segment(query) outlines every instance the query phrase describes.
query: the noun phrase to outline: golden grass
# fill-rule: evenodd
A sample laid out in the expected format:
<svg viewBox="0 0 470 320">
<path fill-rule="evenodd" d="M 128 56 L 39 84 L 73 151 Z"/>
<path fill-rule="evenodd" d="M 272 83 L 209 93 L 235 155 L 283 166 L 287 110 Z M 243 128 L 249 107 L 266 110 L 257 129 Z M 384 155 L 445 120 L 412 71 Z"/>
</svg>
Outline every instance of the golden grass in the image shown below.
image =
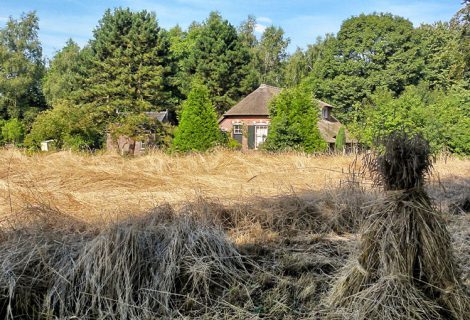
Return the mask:
<svg viewBox="0 0 470 320">
<path fill-rule="evenodd" d="M 242 202 L 251 197 L 268 197 L 294 192 L 317 191 L 336 186 L 342 180 L 347 179 L 348 166 L 354 161 L 354 156 L 309 156 L 294 153 L 275 155 L 258 152 L 246 153 L 219 150 L 210 154 L 170 155 L 156 151 L 146 156 L 135 158 L 126 158 L 113 154 L 90 155 L 67 152 L 28 155 L 19 150 L 0 150 L 0 213 L 16 212 L 26 205 L 45 205 L 55 207 L 61 211 L 80 218 L 109 217 L 119 213 L 142 212 L 163 203 L 177 204 L 200 197 L 215 199 L 225 204 L 236 202 Z M 437 161 L 435 167 L 440 180 L 451 179 L 470 176 L 470 160 L 449 159 Z"/>
<path fill-rule="evenodd" d="M 353 156 L 324 156 L 312 157 L 293 153 L 277 155 L 221 151 L 200 155 L 171 156 L 160 152 L 137 158 L 124 158 L 111 154 L 91 155 L 66 152 L 28 155 L 18 150 L 0 150 L 0 317 L 24 314 L 64 318 L 68 317 L 121 319 L 126 318 L 190 317 L 240 319 L 263 317 L 269 319 L 323 319 L 327 310 L 324 299 L 340 269 L 344 266 L 356 243 L 356 232 L 370 211 L 370 201 L 383 195 L 367 181 L 362 185 L 348 182 L 351 162 L 358 166 Z M 443 159 L 436 162 L 430 190 L 439 205 L 448 206 L 469 191 L 470 160 Z M 453 240 L 465 285 L 469 284 L 468 215 L 444 215 L 451 224 Z M 381 284 L 383 301 L 398 293 L 409 289 L 391 278 Z M 349 310 L 338 310 L 344 313 L 344 319 L 354 318 Z M 12 213 L 14 218 L 2 226 L 2 219 Z M 107 221 L 121 219 L 98 225 L 99 217 Z"/>
</svg>

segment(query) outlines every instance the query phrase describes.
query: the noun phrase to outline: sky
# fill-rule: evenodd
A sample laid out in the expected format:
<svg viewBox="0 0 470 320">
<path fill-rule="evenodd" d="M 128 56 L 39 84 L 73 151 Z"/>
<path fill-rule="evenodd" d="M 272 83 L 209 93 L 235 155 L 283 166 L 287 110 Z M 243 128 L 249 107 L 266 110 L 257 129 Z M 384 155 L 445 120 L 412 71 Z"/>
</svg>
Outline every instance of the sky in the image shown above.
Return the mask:
<svg viewBox="0 0 470 320">
<path fill-rule="evenodd" d="M 23 12 L 36 11 L 39 18 L 39 35 L 43 48 L 44 55 L 48 58 L 52 58 L 55 52 L 61 49 L 69 37 L 82 46 L 91 39 L 93 30 L 107 8 L 128 7 L 134 10 L 148 10 L 156 13 L 160 26 L 168 29 L 178 24 L 184 29 L 193 21 L 203 22 L 211 11 L 219 11 L 224 18 L 237 27 L 251 14 L 257 18 L 256 30 L 259 36 L 267 25 L 281 26 L 291 41 L 287 51 L 292 52 L 298 47 L 304 48 L 309 44 L 314 43 L 317 37 L 330 33 L 336 33 L 345 19 L 362 13 L 387 12 L 407 18 L 416 26 L 441 20 L 448 21 L 461 7 L 462 0 L 338 0 L 334 1 L 324 0 L 285 0 L 281 1 L 255 0 L 137 0 L 123 0 L 119 1 L 99 0 L 0 0 L 0 27 L 4 26 L 9 17 L 19 18 Z"/>
</svg>

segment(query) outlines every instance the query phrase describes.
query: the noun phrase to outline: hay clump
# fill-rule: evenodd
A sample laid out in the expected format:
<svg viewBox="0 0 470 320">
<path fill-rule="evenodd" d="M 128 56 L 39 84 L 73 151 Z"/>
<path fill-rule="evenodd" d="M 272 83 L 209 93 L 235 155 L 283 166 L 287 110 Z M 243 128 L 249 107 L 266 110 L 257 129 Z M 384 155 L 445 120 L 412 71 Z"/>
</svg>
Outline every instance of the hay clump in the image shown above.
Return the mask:
<svg viewBox="0 0 470 320">
<path fill-rule="evenodd" d="M 432 160 L 430 156 L 430 147 L 428 142 L 420 135 L 410 135 L 401 131 L 395 131 L 391 135 L 378 140 L 379 152 L 373 153 L 365 159 L 366 164 L 372 176 L 377 184 L 383 186 L 385 190 L 404 190 L 422 187 L 425 181 L 426 175 L 430 173 L 432 169 Z"/>
<path fill-rule="evenodd" d="M 30 228 L 27 233 L 17 230 L 9 231 L 0 248 L 0 256 L 3 260 L 0 278 L 0 316 L 7 319 L 26 315 L 33 318 L 128 319 L 150 319 L 165 317 L 197 316 L 211 312 L 212 308 L 222 311 L 231 308 L 223 301 L 227 291 L 234 285 L 242 285 L 250 275 L 245 268 L 246 259 L 241 256 L 222 231 L 209 223 L 189 215 L 176 213 L 167 205 L 154 210 L 145 216 L 136 216 L 105 227 L 80 238 L 76 233 L 66 229 L 45 230 Z M 10 254 L 11 248 L 16 249 Z"/>
<path fill-rule="evenodd" d="M 422 187 L 426 173 L 430 171 L 429 149 L 426 142 L 419 136 L 410 137 L 402 133 L 395 133 L 386 140 L 384 152 L 380 154 L 370 163 L 378 181 L 384 185 L 384 189 L 388 191 L 385 199 L 377 202 L 362 229 L 359 252 L 348 265 L 331 290 L 328 300 L 331 307 L 331 317 L 336 318 L 340 309 L 355 314 L 354 319 L 465 319 L 470 313 L 470 301 L 462 287 L 456 261 L 452 251 L 450 236 L 440 215 L 434 208 L 430 199 Z"/>
</svg>

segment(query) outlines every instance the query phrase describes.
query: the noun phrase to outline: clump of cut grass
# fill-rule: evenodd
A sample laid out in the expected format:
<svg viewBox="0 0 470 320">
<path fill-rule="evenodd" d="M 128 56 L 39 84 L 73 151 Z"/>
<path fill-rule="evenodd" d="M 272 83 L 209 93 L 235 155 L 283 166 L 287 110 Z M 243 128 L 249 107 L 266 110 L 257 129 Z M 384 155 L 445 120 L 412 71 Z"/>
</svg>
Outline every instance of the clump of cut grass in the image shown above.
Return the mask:
<svg viewBox="0 0 470 320">
<path fill-rule="evenodd" d="M 176 317 L 184 315 L 195 316 L 209 312 L 214 305 L 219 310 L 230 308 L 224 303 L 224 297 L 229 288 L 235 285 L 242 285 L 250 275 L 245 267 L 246 261 L 229 241 L 221 230 L 201 220 L 183 213 L 177 215 L 168 205 L 154 210 L 147 215 L 130 218 L 95 231 L 79 232 L 54 225 L 47 230 L 30 226 L 9 231 L 0 245 L 1 270 L 0 275 L 0 317 L 13 318 L 23 315 L 35 318 L 69 318 L 94 319 L 98 318 L 117 319 L 153 319 L 157 317 Z"/>
<path fill-rule="evenodd" d="M 195 201 L 186 204 L 181 211 L 192 215 L 196 215 L 210 222 L 215 225 L 220 225 L 226 230 L 242 232 L 249 231 L 258 225 L 262 230 L 267 230 L 278 233 L 283 236 L 295 235 L 301 232 L 309 232 L 320 233 L 328 231 L 327 217 L 324 216 L 316 203 L 317 199 L 305 199 L 294 193 L 275 197 L 253 199 L 250 203 L 241 203 L 230 205 L 224 205 L 218 201 L 210 201 L 204 198 L 200 197 Z"/>
<path fill-rule="evenodd" d="M 56 278 L 61 276 L 60 272 L 72 267 L 72 262 L 78 257 L 82 244 L 93 237 L 94 230 L 82 223 L 61 214 L 54 209 L 42 207 L 27 207 L 26 211 L 13 217 L 9 221 L 10 227 L 0 232 L 0 319 L 11 319 L 23 316 L 30 318 L 38 318 L 45 317 L 44 310 L 44 303 L 47 292 Z"/>
<path fill-rule="evenodd" d="M 344 184 L 337 188 L 326 190 L 322 198 L 324 205 L 322 209 L 328 212 L 328 224 L 332 231 L 340 234 L 345 233 L 354 233 L 358 232 L 365 219 L 370 215 L 370 204 L 378 197 L 373 191 L 369 190 L 358 184 Z"/>
<path fill-rule="evenodd" d="M 429 149 L 426 142 L 419 136 L 410 137 L 401 133 L 395 133 L 385 140 L 383 153 L 369 163 L 372 171 L 388 192 L 386 198 L 376 203 L 362 230 L 359 252 L 348 265 L 331 290 L 328 300 L 332 308 L 332 318 L 336 314 L 336 310 L 345 309 L 355 313 L 357 319 L 456 319 L 463 320 L 470 312 L 470 300 L 463 290 L 456 261 L 452 250 L 450 236 L 440 215 L 435 209 L 423 187 L 426 173 L 430 171 Z"/>
</svg>

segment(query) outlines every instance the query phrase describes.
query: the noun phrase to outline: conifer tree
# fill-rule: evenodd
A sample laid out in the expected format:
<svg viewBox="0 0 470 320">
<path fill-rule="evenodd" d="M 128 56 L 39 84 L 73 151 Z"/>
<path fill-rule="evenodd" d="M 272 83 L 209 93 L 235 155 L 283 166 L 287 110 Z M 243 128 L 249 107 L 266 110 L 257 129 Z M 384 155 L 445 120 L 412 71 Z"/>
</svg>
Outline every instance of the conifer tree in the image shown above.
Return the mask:
<svg viewBox="0 0 470 320">
<path fill-rule="evenodd" d="M 297 150 L 309 153 L 326 149 L 326 142 L 322 139 L 317 126 L 318 116 L 318 108 L 309 92 L 304 87 L 298 86 L 298 87 L 283 90 L 278 96 L 273 99 L 270 106 L 270 113 L 272 119 L 267 139 L 264 145 L 265 149 L 272 151 L 293 150 Z"/>
<path fill-rule="evenodd" d="M 342 152 L 344 148 L 346 142 L 346 138 L 345 131 L 344 127 L 340 127 L 340 128 L 338 131 L 335 142 L 335 147 L 337 151 L 341 151 Z"/>
<path fill-rule="evenodd" d="M 232 106 L 240 98 L 249 92 L 253 89 L 253 81 L 245 81 L 250 75 L 250 64 L 251 58 L 249 50 L 242 42 L 239 38 L 236 28 L 223 18 L 216 12 L 212 12 L 207 20 L 201 25 L 194 25 L 189 32 L 187 37 L 188 41 L 187 52 L 183 65 L 185 70 L 186 78 L 200 78 L 210 91 L 211 98 L 218 112 L 222 113 Z"/>
<path fill-rule="evenodd" d="M 166 104 L 170 99 L 167 78 L 169 71 L 168 55 L 169 51 L 169 42 L 165 32 L 158 25 L 155 14 L 145 11 L 133 12 L 129 9 L 118 8 L 113 11 L 107 10 L 94 31 L 94 38 L 90 43 L 90 66 L 85 99 L 98 108 L 109 114 L 117 110 L 121 112 L 140 112 L 156 108 L 165 109 L 171 107 Z"/>
<path fill-rule="evenodd" d="M 217 115 L 211 102 L 208 88 L 196 80 L 193 84 L 187 100 L 183 104 L 181 117 L 179 126 L 176 131 L 173 142 L 173 150 L 184 152 L 193 151 L 205 151 L 214 146 L 221 141 L 221 133 L 218 127 L 217 119 Z"/>
</svg>

